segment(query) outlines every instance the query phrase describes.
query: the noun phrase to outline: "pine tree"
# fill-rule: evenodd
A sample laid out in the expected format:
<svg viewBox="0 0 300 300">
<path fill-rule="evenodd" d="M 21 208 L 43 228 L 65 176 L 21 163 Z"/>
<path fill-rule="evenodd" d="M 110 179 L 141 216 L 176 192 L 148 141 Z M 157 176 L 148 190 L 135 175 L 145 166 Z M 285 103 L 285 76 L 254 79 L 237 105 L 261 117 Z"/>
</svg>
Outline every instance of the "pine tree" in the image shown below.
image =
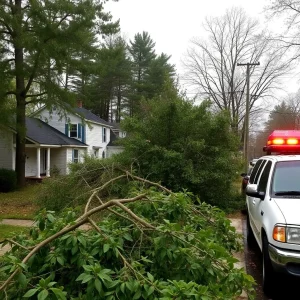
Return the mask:
<svg viewBox="0 0 300 300">
<path fill-rule="evenodd" d="M 128 57 L 127 46 L 124 40 L 118 36 L 113 36 L 105 41 L 96 59 L 95 64 L 96 68 L 95 72 L 95 76 L 92 77 L 90 86 L 89 87 L 88 96 L 90 100 L 89 108 L 103 119 L 120 122 L 121 112 L 124 106 L 126 106 L 127 101 L 128 87 L 131 81 L 131 63 Z"/>
<path fill-rule="evenodd" d="M 9 101 L 9 96 L 13 95 L 15 101 L 16 129 L 16 171 L 19 186 L 23 186 L 25 182 L 25 155 L 26 133 L 25 118 L 26 106 L 31 103 L 43 103 L 50 106 L 58 102 L 63 104 L 67 101 L 71 102 L 74 96 L 68 89 L 64 89 L 60 81 L 70 54 L 82 50 L 89 40 L 86 36 L 86 32 L 108 33 L 114 30 L 119 24 L 110 24 L 111 16 L 103 12 L 103 3 L 99 0 L 83 0 L 79 1 L 59 0 L 48 1 L 44 0 L 0 0 L 0 32 L 2 44 L 2 54 L 0 64 L 2 79 L 0 85 L 1 101 L 5 102 Z"/>
</svg>

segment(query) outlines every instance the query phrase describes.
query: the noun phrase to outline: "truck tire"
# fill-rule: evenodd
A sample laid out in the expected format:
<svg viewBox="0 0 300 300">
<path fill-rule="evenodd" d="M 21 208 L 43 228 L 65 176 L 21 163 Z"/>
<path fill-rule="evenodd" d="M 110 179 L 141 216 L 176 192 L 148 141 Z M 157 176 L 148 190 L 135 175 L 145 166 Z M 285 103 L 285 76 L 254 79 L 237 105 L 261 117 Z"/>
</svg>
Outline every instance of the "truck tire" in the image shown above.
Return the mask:
<svg viewBox="0 0 300 300">
<path fill-rule="evenodd" d="M 249 248 L 253 248 L 255 244 L 256 241 L 251 227 L 250 225 L 249 216 L 247 213 L 247 218 L 246 222 L 247 226 L 247 243 Z"/>
<path fill-rule="evenodd" d="M 262 244 L 263 264 L 263 289 L 264 293 L 268 296 L 272 296 L 272 291 L 275 283 L 274 280 L 275 279 L 274 272 L 269 254 L 268 247 L 268 241 L 266 236 L 263 236 Z"/>
</svg>

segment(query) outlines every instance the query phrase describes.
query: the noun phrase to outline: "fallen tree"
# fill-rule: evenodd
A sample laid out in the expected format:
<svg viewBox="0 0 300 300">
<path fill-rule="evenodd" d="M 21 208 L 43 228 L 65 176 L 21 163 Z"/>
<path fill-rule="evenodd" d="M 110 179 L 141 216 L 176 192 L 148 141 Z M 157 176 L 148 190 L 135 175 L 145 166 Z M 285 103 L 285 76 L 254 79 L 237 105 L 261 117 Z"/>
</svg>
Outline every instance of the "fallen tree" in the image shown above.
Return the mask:
<svg viewBox="0 0 300 300">
<path fill-rule="evenodd" d="M 56 216 L 54 212 L 43 210 L 36 219 L 36 226 L 31 228 L 29 237 L 25 235 L 16 236 L 14 240 L 5 240 L 12 245 L 11 251 L 2 257 L 0 263 L 0 299 L 21 299 L 25 298 L 40 299 L 216 299 L 236 299 L 244 290 L 248 293 L 249 299 L 253 299 L 253 279 L 242 270 L 234 267 L 236 260 L 231 253 L 241 250 L 239 237 L 222 211 L 212 206 L 199 202 L 196 206 L 189 192 L 175 193 L 158 184 L 136 176 L 127 171 L 98 187 L 91 189 L 84 210 L 79 217 L 73 209 L 66 210 L 61 216 Z M 126 198 L 105 200 L 100 198 L 101 192 L 124 178 L 134 183 L 133 187 Z M 84 228 L 80 227 L 85 224 L 89 224 Z"/>
</svg>

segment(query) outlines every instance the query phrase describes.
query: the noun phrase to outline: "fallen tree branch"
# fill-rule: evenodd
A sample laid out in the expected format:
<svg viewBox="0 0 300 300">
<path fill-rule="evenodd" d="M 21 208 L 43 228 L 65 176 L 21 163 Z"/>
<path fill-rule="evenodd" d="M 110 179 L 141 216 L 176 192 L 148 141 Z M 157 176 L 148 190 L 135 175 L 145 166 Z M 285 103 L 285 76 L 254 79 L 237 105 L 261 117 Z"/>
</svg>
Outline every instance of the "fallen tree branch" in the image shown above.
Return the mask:
<svg viewBox="0 0 300 300">
<path fill-rule="evenodd" d="M 119 205 L 116 203 L 122 203 L 120 204 L 134 202 L 143 198 L 145 198 L 146 194 L 142 194 L 133 198 L 116 200 L 111 200 L 107 202 L 102 205 L 95 208 L 85 213 L 74 222 L 76 223 L 71 225 L 69 224 L 61 230 L 38 244 L 30 251 L 22 261 L 22 263 L 26 264 L 31 257 L 43 247 L 51 242 L 57 238 L 67 233 L 76 229 L 82 225 L 88 222 L 89 222 L 89 217 L 97 212 L 102 211 L 112 206 L 117 205 Z M 0 288 L 0 291 L 4 290 L 6 286 L 10 283 L 15 276 L 20 270 L 20 268 L 17 268 L 2 285 Z"/>
</svg>

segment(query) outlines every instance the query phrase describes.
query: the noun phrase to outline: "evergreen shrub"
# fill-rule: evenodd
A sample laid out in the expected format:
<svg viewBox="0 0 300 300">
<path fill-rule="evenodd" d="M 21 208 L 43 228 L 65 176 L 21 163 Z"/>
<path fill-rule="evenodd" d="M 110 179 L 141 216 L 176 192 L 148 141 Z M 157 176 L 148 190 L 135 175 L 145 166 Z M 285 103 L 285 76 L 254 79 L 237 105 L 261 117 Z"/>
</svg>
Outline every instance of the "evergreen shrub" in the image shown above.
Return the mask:
<svg viewBox="0 0 300 300">
<path fill-rule="evenodd" d="M 17 181 L 16 172 L 12 170 L 1 168 L 0 171 L 0 192 L 4 192 L 5 193 L 13 191 L 17 189 Z"/>
</svg>

